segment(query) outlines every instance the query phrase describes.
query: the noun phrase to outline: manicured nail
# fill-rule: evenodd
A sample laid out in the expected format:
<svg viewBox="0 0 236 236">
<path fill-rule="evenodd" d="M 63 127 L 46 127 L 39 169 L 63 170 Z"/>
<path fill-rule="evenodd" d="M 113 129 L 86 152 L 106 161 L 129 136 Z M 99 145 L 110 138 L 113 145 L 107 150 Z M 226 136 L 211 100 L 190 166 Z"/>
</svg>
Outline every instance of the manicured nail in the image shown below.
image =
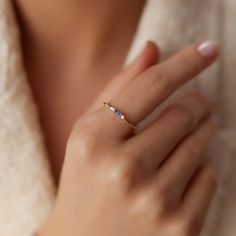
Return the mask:
<svg viewBox="0 0 236 236">
<path fill-rule="evenodd" d="M 216 42 L 210 41 L 206 41 L 199 45 L 197 49 L 198 51 L 202 56 L 206 58 L 210 58 L 216 56 L 218 51 L 218 44 Z"/>
</svg>

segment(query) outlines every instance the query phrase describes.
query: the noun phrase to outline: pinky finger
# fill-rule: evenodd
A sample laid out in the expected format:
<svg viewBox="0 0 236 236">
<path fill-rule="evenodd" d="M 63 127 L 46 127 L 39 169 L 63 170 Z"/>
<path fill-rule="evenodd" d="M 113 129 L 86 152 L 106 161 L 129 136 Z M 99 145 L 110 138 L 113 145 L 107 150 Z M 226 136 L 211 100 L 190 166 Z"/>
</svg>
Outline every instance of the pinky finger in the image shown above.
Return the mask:
<svg viewBox="0 0 236 236">
<path fill-rule="evenodd" d="M 201 168 L 197 172 L 185 193 L 182 199 L 181 210 L 183 214 L 188 220 L 191 226 L 193 232 L 199 231 L 199 234 L 203 225 L 209 209 L 210 205 L 212 201 L 217 188 L 217 178 L 214 172 L 211 167 L 208 163 L 204 163 Z"/>
</svg>

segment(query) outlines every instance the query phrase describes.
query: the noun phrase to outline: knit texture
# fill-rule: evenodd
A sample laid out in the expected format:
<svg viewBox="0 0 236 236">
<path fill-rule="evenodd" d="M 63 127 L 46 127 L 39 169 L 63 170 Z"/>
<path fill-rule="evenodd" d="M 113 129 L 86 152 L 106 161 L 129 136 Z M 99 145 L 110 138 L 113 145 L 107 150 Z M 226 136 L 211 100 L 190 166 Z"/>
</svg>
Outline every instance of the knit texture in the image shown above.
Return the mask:
<svg viewBox="0 0 236 236">
<path fill-rule="evenodd" d="M 223 126 L 214 145 L 211 149 L 210 155 L 221 177 L 221 184 L 210 213 L 203 234 L 205 236 L 236 236 L 236 201 L 236 183 L 234 176 L 236 146 L 234 142 L 236 138 L 236 98 L 235 94 L 236 82 L 235 77 L 236 53 L 234 24 L 236 12 L 236 2 L 232 0 L 174 0 L 149 0 L 146 5 L 137 32 L 125 63 L 126 64 L 133 60 L 140 51 L 146 41 L 151 39 L 159 44 L 163 51 L 163 59 L 178 49 L 193 42 L 207 38 L 214 39 L 222 43 L 221 60 L 208 71 L 204 73 L 196 80 L 184 88 L 181 93 L 185 92 L 191 89 L 199 89 L 216 102 L 216 107 L 222 116 Z M 31 236 L 46 220 L 53 205 L 55 194 L 55 189 L 49 167 L 48 159 L 38 118 L 37 109 L 33 101 L 31 92 L 27 83 L 26 76 L 23 68 L 19 40 L 18 30 L 10 0 L 0 0 L 0 236 Z M 144 126 L 155 117 L 159 111 L 155 111 L 144 123 Z"/>
<path fill-rule="evenodd" d="M 0 0 L 0 236 L 31 236 L 35 230 L 37 230 L 45 220 L 49 213 L 54 199 L 54 188 L 48 167 L 47 158 L 38 121 L 37 114 L 22 66 L 21 58 L 18 41 L 18 34 L 16 25 L 11 6 L 9 0 Z"/>
</svg>

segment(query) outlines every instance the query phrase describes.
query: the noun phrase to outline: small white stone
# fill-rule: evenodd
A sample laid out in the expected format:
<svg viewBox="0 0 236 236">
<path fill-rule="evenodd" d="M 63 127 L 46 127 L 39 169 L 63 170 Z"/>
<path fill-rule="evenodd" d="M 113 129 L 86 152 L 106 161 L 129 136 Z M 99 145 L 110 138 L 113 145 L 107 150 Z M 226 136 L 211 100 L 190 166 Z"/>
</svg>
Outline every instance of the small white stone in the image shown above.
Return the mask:
<svg viewBox="0 0 236 236">
<path fill-rule="evenodd" d="M 122 115 L 119 117 L 123 120 L 126 118 L 124 117 L 126 116 Z"/>
<path fill-rule="evenodd" d="M 114 113 L 115 109 L 114 107 L 110 107 L 110 108 Z"/>
</svg>

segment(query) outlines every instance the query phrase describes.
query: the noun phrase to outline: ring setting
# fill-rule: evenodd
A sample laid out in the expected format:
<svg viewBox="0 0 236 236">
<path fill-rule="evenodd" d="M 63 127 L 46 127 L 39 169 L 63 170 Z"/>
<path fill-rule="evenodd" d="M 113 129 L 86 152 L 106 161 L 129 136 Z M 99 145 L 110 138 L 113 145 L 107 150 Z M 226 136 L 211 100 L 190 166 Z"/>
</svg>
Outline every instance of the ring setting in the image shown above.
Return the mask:
<svg viewBox="0 0 236 236">
<path fill-rule="evenodd" d="M 126 122 L 133 130 L 137 130 L 137 128 L 130 122 L 128 120 L 125 115 L 126 114 L 124 114 L 118 109 L 110 105 L 109 103 L 105 102 L 103 103 L 105 107 L 106 107 L 111 111 L 118 117 L 122 120 Z"/>
</svg>

